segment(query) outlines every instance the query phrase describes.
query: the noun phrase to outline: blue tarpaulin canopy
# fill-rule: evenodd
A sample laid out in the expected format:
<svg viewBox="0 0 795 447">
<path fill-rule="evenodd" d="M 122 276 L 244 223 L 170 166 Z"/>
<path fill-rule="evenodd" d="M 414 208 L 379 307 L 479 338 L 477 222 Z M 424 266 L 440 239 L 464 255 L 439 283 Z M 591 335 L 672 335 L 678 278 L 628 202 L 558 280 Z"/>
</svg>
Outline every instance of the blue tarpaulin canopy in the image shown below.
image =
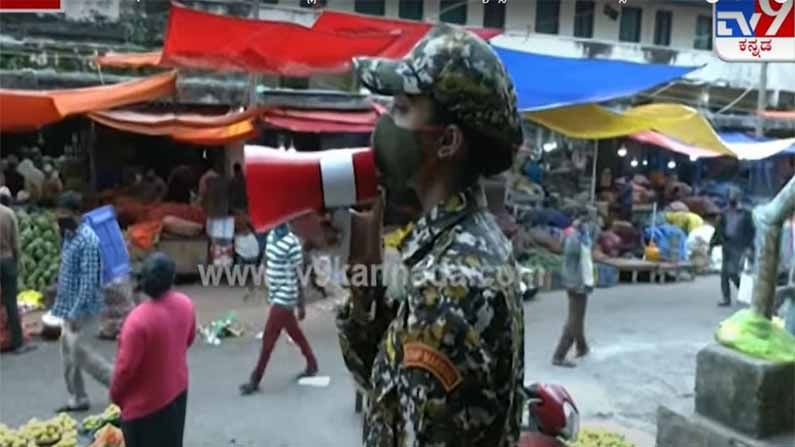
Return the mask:
<svg viewBox="0 0 795 447">
<path fill-rule="evenodd" d="M 719 132 L 718 134 L 722 140 L 728 143 L 767 143 L 777 141 L 776 139 L 768 138 L 765 137 L 759 138 L 740 132 Z M 795 155 L 795 144 L 793 144 L 774 155 Z"/>
<path fill-rule="evenodd" d="M 681 77 L 700 67 L 688 67 L 593 59 L 556 57 L 503 48 L 494 46 L 495 50 L 505 65 L 515 84 L 520 111 L 535 111 L 566 106 L 607 101 L 618 98 L 630 96 Z"/>
</svg>

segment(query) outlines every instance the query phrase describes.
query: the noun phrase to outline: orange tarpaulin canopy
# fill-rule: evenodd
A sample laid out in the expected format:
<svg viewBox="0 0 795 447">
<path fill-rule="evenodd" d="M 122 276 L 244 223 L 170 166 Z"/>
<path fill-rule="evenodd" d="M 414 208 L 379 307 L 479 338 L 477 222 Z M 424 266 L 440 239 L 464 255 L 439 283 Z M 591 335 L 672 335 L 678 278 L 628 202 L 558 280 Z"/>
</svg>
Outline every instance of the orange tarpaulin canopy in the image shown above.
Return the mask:
<svg viewBox="0 0 795 447">
<path fill-rule="evenodd" d="M 161 61 L 162 55 L 161 51 L 137 53 L 120 53 L 110 52 L 104 55 L 95 58 L 95 63 L 100 66 L 123 68 L 135 68 L 159 66 Z"/>
<path fill-rule="evenodd" d="M 174 94 L 176 90 L 176 72 L 174 71 L 141 79 L 110 85 L 71 89 L 43 91 L 0 89 L 0 131 L 31 131 L 52 123 L 57 122 L 68 116 L 143 102 Z"/>
<path fill-rule="evenodd" d="M 124 111 L 109 111 L 90 113 L 89 117 L 100 124 L 117 129 L 140 134 L 156 136 L 168 136 L 176 140 L 192 144 L 216 146 L 250 138 L 256 135 L 256 129 L 253 122 L 258 110 L 247 111 L 214 116 L 190 114 L 152 114 Z"/>
</svg>

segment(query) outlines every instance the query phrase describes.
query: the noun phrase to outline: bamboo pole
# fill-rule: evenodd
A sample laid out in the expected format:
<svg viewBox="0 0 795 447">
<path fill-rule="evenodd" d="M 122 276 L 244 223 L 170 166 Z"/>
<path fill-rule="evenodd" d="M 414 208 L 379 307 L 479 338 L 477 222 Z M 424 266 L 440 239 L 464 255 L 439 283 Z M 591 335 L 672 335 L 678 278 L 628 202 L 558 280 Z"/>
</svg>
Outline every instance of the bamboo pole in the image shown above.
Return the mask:
<svg viewBox="0 0 795 447">
<path fill-rule="evenodd" d="M 752 306 L 755 311 L 768 318 L 772 317 L 779 262 L 779 254 L 781 235 L 784 222 L 795 212 L 795 176 L 793 176 L 772 201 L 767 204 L 754 208 L 753 215 L 756 232 L 756 248 L 755 277 L 752 298 Z"/>
</svg>

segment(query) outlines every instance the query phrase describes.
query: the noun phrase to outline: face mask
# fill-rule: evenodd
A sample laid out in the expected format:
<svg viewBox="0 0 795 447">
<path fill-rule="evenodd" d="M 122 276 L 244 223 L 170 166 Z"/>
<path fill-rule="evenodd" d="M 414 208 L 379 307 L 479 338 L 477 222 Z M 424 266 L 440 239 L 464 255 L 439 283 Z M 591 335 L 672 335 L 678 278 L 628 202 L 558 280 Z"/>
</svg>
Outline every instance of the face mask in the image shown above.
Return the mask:
<svg viewBox="0 0 795 447">
<path fill-rule="evenodd" d="M 421 145 L 418 138 L 417 131 L 400 127 L 395 123 L 393 117 L 388 114 L 384 114 L 377 121 L 373 135 L 373 142 L 376 165 L 383 175 L 385 186 L 391 192 L 402 192 L 412 187 L 414 179 L 421 165 Z"/>
</svg>

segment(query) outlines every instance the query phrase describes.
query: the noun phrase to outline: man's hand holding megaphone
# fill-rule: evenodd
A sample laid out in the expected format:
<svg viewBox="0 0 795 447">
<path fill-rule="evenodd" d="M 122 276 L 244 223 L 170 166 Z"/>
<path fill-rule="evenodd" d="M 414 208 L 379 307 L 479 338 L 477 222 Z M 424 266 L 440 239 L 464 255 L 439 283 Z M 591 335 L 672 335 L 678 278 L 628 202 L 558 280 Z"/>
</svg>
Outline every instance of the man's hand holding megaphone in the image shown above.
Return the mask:
<svg viewBox="0 0 795 447">
<path fill-rule="evenodd" d="M 384 191 L 379 188 L 378 194 L 373 202 L 367 206 L 359 209 L 351 209 L 350 238 L 347 275 L 351 290 L 352 317 L 361 322 L 371 321 L 375 318 L 377 306 L 381 305 L 385 290 L 383 274 L 384 250 L 383 243 Z M 366 267 L 367 276 L 365 284 L 361 284 L 361 270 Z"/>
<path fill-rule="evenodd" d="M 377 196 L 371 204 L 351 210 L 351 232 L 348 263 L 352 267 L 358 265 L 372 266 L 382 264 L 384 251 L 383 244 L 384 194 L 383 189 L 379 188 Z"/>
</svg>

